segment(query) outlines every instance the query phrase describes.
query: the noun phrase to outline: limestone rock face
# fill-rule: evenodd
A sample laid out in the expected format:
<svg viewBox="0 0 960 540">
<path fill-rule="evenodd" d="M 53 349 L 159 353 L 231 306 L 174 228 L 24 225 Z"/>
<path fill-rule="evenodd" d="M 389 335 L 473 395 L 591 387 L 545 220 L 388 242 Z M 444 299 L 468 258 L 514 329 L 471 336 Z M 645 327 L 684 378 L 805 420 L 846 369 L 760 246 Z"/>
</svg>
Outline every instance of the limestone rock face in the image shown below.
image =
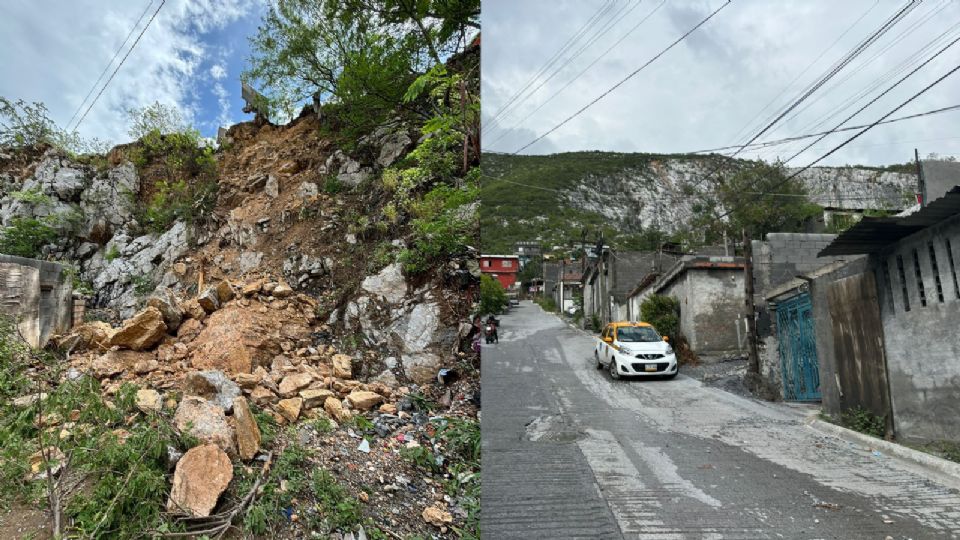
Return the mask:
<svg viewBox="0 0 960 540">
<path fill-rule="evenodd" d="M 160 341 L 166 333 L 167 326 L 159 309 L 149 306 L 124 323 L 122 327 L 115 333 L 110 341 L 110 345 L 137 351 L 148 349 Z"/>
<path fill-rule="evenodd" d="M 204 443 L 216 445 L 228 453 L 234 455 L 236 454 L 233 432 L 224 414 L 223 409 L 201 397 L 195 396 L 187 396 L 180 402 L 174 417 L 174 424 L 180 431 L 192 435 Z"/>
<path fill-rule="evenodd" d="M 361 284 L 361 288 L 368 293 L 379 296 L 388 302 L 393 303 L 397 303 L 403 300 L 407 292 L 407 286 L 406 281 L 403 275 L 400 263 L 394 263 L 384 268 L 379 274 L 365 278 Z"/>
<path fill-rule="evenodd" d="M 221 494 L 225 491 L 233 477 L 233 469 L 230 459 L 222 449 L 212 443 L 192 448 L 181 457 L 176 466 L 171 492 L 167 505 L 167 510 L 174 513 L 188 514 L 195 517 L 209 516 Z"/>
<path fill-rule="evenodd" d="M 233 399 L 233 420 L 239 457 L 243 460 L 248 460 L 253 458 L 259 450 L 261 441 L 261 434 L 256 422 L 250 410 L 246 399 L 240 396 Z"/>
</svg>

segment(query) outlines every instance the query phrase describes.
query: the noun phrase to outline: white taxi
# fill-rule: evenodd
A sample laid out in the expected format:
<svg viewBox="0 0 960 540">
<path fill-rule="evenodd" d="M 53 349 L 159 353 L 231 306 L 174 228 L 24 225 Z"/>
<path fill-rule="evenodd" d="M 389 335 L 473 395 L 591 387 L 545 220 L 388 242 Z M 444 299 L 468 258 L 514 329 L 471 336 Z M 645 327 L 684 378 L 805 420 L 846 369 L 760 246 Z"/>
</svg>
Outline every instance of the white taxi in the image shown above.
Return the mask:
<svg viewBox="0 0 960 540">
<path fill-rule="evenodd" d="M 598 340 L 594 351 L 597 369 L 607 369 L 612 379 L 624 377 L 644 377 L 655 376 L 671 379 L 678 374 L 678 364 L 676 356 L 666 336 L 661 336 L 650 324 L 642 322 L 615 322 L 606 325 Z"/>
</svg>

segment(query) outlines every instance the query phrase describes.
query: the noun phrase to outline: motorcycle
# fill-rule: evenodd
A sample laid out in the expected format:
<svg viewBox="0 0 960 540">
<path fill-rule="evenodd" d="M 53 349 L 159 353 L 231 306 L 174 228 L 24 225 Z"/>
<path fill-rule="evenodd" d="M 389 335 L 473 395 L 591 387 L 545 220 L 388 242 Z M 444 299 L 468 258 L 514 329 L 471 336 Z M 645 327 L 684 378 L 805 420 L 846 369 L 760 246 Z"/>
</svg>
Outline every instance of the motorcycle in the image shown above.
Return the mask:
<svg viewBox="0 0 960 540">
<path fill-rule="evenodd" d="M 487 323 L 484 330 L 485 340 L 487 344 L 495 343 L 494 342 L 497 336 L 496 335 L 496 325 L 491 323 Z"/>
</svg>

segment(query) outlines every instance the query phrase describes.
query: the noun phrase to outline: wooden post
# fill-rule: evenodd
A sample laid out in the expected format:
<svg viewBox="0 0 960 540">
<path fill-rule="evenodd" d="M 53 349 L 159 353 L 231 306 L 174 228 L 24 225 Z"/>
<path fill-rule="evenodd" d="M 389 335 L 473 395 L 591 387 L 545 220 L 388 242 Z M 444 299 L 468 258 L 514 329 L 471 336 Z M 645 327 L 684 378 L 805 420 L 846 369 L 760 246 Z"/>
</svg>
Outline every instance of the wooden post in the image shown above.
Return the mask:
<svg viewBox="0 0 960 540">
<path fill-rule="evenodd" d="M 748 375 L 759 375 L 759 357 L 758 353 L 754 298 L 754 280 L 753 265 L 752 242 L 744 227 L 742 234 L 744 246 L 745 268 L 744 280 L 745 282 L 745 315 L 747 323 L 747 337 L 748 364 L 747 371 Z"/>
</svg>

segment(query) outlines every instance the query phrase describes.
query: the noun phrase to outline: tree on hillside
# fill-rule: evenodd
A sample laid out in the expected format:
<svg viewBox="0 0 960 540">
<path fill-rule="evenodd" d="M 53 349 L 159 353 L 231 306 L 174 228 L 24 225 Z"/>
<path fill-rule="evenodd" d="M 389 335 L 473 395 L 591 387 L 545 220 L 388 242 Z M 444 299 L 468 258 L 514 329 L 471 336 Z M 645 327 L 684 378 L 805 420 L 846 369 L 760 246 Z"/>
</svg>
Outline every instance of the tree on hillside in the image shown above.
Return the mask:
<svg viewBox="0 0 960 540">
<path fill-rule="evenodd" d="M 184 120 L 182 115 L 177 108 L 163 104 L 158 101 L 150 105 L 138 108 L 128 108 L 126 112 L 130 125 L 128 132 L 134 142 L 153 132 L 163 135 L 187 131 L 189 127 Z"/>
<path fill-rule="evenodd" d="M 725 232 L 729 238 L 739 238 L 744 229 L 755 238 L 761 237 L 770 232 L 801 232 L 808 220 L 822 212 L 822 208 L 815 204 L 808 202 L 806 189 L 800 180 L 788 177 L 781 163 L 748 162 L 732 173 L 721 177 L 716 192 L 703 196 L 693 206 L 695 216 L 691 230 L 702 230 L 701 240 L 705 245 L 721 241 Z"/>
<path fill-rule="evenodd" d="M 402 103 L 408 86 L 416 77 L 464 46 L 468 30 L 479 27 L 479 0 L 458 1 L 442 0 L 280 0 L 265 15 L 256 35 L 251 40 L 251 55 L 245 79 L 260 86 L 274 111 L 292 115 L 297 105 L 311 99 L 340 105 L 337 111 L 363 110 L 363 114 L 347 118 L 348 122 L 376 125 L 398 107 L 413 108 Z"/>
<path fill-rule="evenodd" d="M 503 310 L 508 304 L 508 298 L 502 285 L 497 279 L 485 274 L 481 275 L 480 294 L 480 299 L 479 312 L 482 314 L 496 314 Z"/>
</svg>

